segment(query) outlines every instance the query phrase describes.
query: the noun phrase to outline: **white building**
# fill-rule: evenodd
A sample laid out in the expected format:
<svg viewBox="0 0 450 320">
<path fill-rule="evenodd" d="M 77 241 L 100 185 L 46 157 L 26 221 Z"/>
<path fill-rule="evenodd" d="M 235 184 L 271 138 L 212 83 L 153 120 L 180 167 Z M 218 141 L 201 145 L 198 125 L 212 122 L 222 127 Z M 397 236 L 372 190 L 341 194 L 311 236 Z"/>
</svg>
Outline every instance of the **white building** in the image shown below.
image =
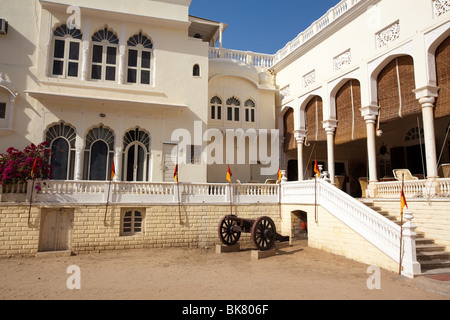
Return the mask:
<svg viewBox="0 0 450 320">
<path fill-rule="evenodd" d="M 340 241 L 335 223 L 346 224 L 345 231 L 360 235 L 389 258 L 384 267 L 391 268 L 398 250 L 393 243 L 401 229 L 384 218 L 374 218 L 374 210 L 362 207 L 353 197 L 396 202 L 401 189 L 400 178 L 405 174 L 405 194 L 417 202 L 419 229 L 450 248 L 448 229 L 427 224 L 430 218 L 421 202 L 435 205 L 433 212 L 448 227 L 448 213 L 450 146 L 450 111 L 449 62 L 450 8 L 446 0 L 342 0 L 274 55 L 222 49 L 222 40 L 227 24 L 189 15 L 190 0 L 135 0 L 124 2 L 73 0 L 32 0 L 14 1 L 0 0 L 0 152 L 46 141 L 56 157 L 49 160 L 54 167 L 53 177 L 40 192 L 4 186 L 2 198 L 7 213 L 13 201 L 23 202 L 34 194 L 39 209 L 28 213 L 28 226 L 38 239 L 24 248 L 0 238 L 0 255 L 40 251 L 51 214 L 67 212 L 77 227 L 66 237 L 69 249 L 85 252 L 96 248 L 186 244 L 177 232 L 192 231 L 196 238 L 188 244 L 208 245 L 215 241 L 216 226 L 209 232 L 188 223 L 165 230 L 152 230 L 153 212 L 161 216 L 170 215 L 161 205 L 177 204 L 177 192 L 185 204 L 220 206 L 234 201 L 242 205 L 249 215 L 259 215 L 258 209 L 278 217 L 277 223 L 285 233 L 292 235 L 292 226 L 301 208 L 310 220 L 314 220 L 313 186 L 308 181 L 313 175 L 312 165 L 315 159 L 322 164 L 333 187 L 323 186 L 319 202 L 323 210 L 339 219 L 310 229 L 310 245 L 351 257 L 359 261 L 368 261 L 366 244 L 346 249 L 334 245 Z M 95 227 L 108 236 L 94 244 L 86 244 L 81 221 L 90 213 L 103 218 L 101 203 L 111 200 L 105 194 L 113 163 L 116 171 L 111 198 L 114 206 L 111 223 Z M 145 223 L 127 244 L 129 232 L 124 232 L 124 218 Z M 268 186 L 275 180 L 278 167 L 286 171 L 288 180 L 297 182 Z M 224 185 L 228 164 L 233 172 L 233 181 L 245 183 L 234 188 Z M 174 169 L 177 161 L 172 150 L 178 150 L 180 187 L 174 184 Z M 415 253 L 409 256 L 408 274 L 417 273 Z M 0 221 L 0 227 L 9 230 L 8 221 Z M 181 209 L 173 219 L 182 222 Z M 166 232 L 177 237 L 159 239 Z M 114 238 L 111 245 L 101 245 Z M 262 174 L 269 167 L 275 170 Z M 228 137 L 232 147 L 225 145 Z"/>
</svg>

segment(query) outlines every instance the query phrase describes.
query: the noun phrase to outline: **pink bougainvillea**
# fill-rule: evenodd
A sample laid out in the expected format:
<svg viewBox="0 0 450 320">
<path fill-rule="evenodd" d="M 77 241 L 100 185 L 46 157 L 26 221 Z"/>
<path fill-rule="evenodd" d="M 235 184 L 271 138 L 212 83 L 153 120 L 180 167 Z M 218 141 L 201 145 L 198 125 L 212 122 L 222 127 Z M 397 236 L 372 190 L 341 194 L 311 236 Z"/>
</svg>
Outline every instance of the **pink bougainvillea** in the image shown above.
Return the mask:
<svg viewBox="0 0 450 320">
<path fill-rule="evenodd" d="M 0 154 L 0 180 L 2 184 L 23 183 L 32 178 L 39 179 L 51 179 L 52 166 L 48 163 L 51 155 L 51 151 L 47 142 L 44 142 L 36 146 L 35 144 L 28 145 L 22 152 L 12 147 L 8 148 L 6 154 Z M 35 163 L 34 174 L 32 177 L 32 170 Z"/>
</svg>

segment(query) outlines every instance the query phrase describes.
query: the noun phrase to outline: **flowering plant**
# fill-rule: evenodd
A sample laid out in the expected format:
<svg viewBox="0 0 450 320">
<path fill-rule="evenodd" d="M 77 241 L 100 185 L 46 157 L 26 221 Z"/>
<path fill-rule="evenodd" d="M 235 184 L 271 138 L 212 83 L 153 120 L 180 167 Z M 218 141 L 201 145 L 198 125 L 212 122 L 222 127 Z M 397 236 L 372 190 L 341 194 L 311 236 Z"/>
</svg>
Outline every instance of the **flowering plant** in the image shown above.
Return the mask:
<svg viewBox="0 0 450 320">
<path fill-rule="evenodd" d="M 33 178 L 38 179 L 50 179 L 53 167 L 48 163 L 52 152 L 49 148 L 49 142 L 44 142 L 36 146 L 35 144 L 28 145 L 22 152 L 12 147 L 8 148 L 6 154 L 0 154 L 0 180 L 2 184 L 25 183 L 28 180 Z"/>
</svg>

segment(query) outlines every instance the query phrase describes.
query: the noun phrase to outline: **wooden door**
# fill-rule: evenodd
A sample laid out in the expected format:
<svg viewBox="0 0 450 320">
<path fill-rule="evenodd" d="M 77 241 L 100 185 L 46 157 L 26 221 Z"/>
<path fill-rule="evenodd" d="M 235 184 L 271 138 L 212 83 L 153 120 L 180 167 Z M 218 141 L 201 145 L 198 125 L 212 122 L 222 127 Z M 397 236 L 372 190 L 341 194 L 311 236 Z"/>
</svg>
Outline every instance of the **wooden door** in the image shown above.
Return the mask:
<svg viewBox="0 0 450 320">
<path fill-rule="evenodd" d="M 65 251 L 71 249 L 71 238 L 73 226 L 73 211 L 60 209 L 60 210 L 43 211 L 41 219 L 40 237 L 39 248 L 39 252 L 58 251 Z"/>
</svg>

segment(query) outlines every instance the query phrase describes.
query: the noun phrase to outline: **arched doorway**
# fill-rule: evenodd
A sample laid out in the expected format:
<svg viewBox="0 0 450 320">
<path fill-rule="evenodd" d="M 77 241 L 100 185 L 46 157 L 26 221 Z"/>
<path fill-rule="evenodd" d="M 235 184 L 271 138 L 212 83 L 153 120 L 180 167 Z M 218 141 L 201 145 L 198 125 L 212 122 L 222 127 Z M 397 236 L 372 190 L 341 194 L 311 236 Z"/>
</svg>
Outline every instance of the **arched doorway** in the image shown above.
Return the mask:
<svg viewBox="0 0 450 320">
<path fill-rule="evenodd" d="M 85 139 L 86 143 L 84 154 L 84 179 L 87 180 L 104 181 L 109 179 L 113 162 L 115 138 L 112 130 L 101 125 L 92 129 L 88 132 Z"/>
<path fill-rule="evenodd" d="M 148 181 L 148 167 L 150 160 L 150 134 L 138 128 L 135 128 L 125 133 L 123 141 L 123 180 L 128 181 Z"/>
</svg>

